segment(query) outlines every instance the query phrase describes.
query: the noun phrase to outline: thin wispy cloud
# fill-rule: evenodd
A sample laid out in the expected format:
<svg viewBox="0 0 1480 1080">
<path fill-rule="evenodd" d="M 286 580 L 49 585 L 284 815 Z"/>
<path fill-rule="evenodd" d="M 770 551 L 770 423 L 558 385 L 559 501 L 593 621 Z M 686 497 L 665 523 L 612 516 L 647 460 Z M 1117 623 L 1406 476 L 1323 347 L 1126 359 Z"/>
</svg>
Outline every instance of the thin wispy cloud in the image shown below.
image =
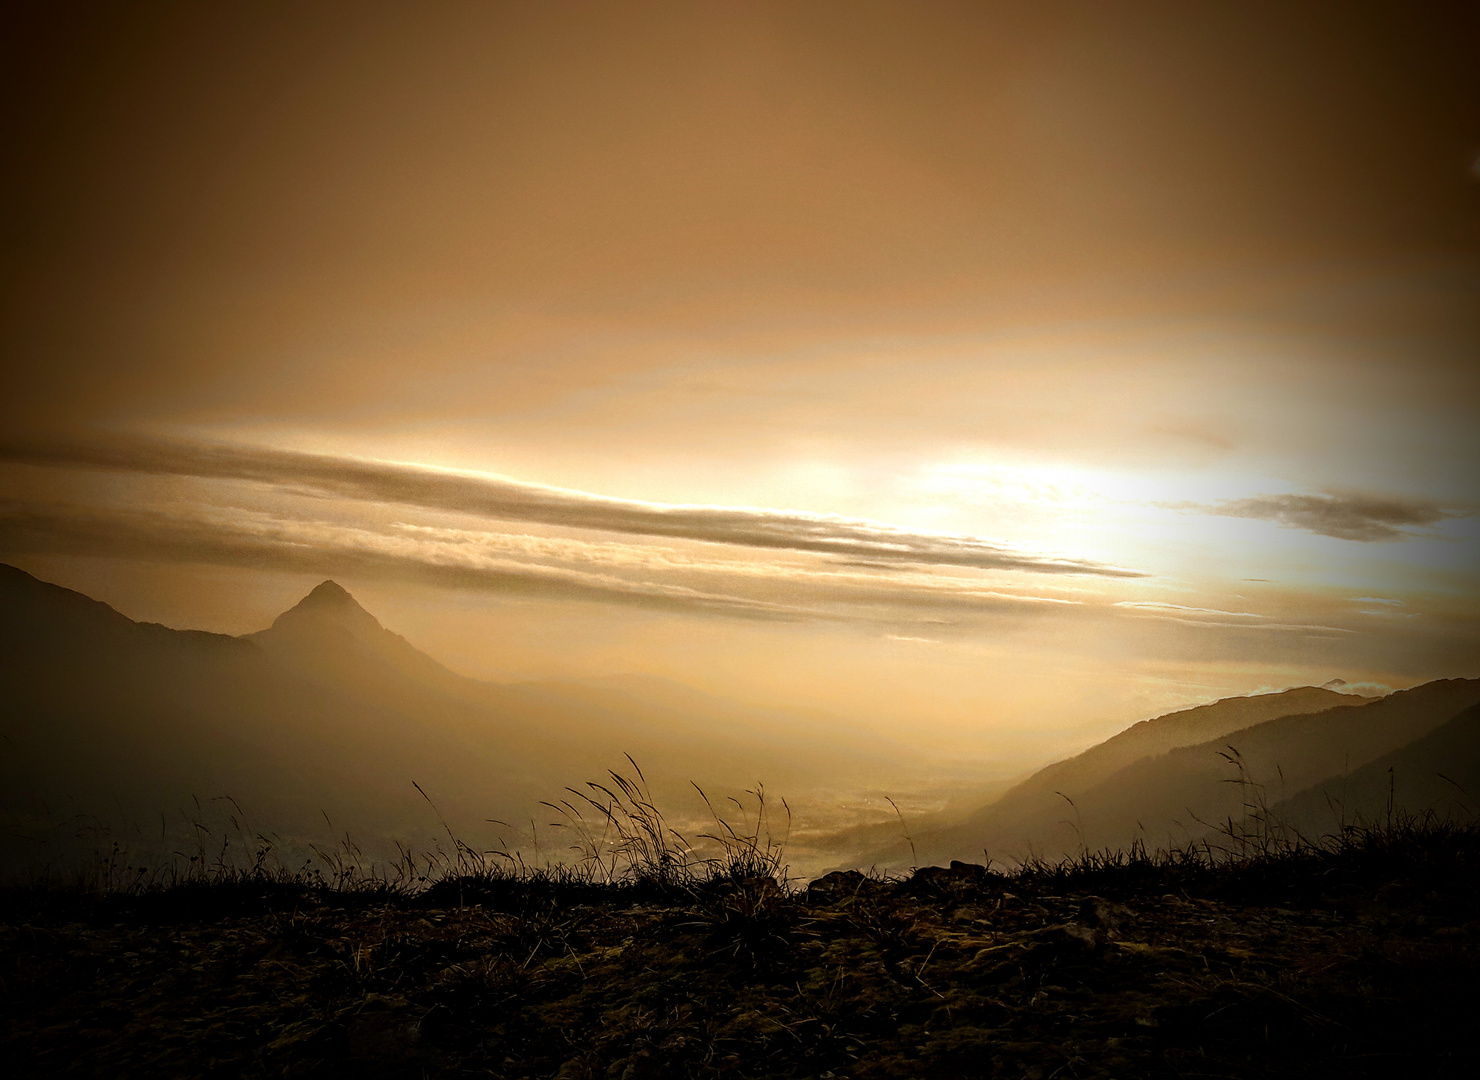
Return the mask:
<svg viewBox="0 0 1480 1080">
<path fill-rule="evenodd" d="M 1185 616 L 1216 616 L 1229 619 L 1262 619 L 1263 615 L 1247 612 L 1237 612 L 1220 609 L 1183 605 L 1168 602 L 1154 601 L 1120 601 L 1115 603 L 1116 607 L 1161 614 Z"/>
<path fill-rule="evenodd" d="M 1257 496 L 1195 507 L 1205 512 L 1223 516 L 1263 520 L 1319 535 L 1357 542 L 1391 542 L 1412 535 L 1410 529 L 1434 526 L 1447 519 L 1463 515 L 1436 502 L 1361 495 L 1328 495 L 1286 494 Z"/>
<path fill-rule="evenodd" d="M 808 552 L 868 563 L 894 566 L 908 564 L 1119 578 L 1143 577 L 1141 572 L 1088 560 L 1024 552 L 974 535 L 926 533 L 868 520 L 777 509 L 660 503 L 614 498 L 483 474 L 350 457 L 265 448 L 137 437 L 89 441 L 0 444 L 0 459 L 16 463 L 253 482 L 350 500 L 403 505 L 494 519 L 641 536 L 671 538 L 760 549 Z"/>
<path fill-rule="evenodd" d="M 1172 620 L 1186 625 L 1232 630 L 1247 630 L 1289 632 L 1323 635 L 1352 633 L 1351 629 L 1320 624 L 1294 623 L 1273 619 L 1264 614 L 1150 601 L 1120 601 L 1113 604 L 1114 608 L 1145 617 Z"/>
</svg>

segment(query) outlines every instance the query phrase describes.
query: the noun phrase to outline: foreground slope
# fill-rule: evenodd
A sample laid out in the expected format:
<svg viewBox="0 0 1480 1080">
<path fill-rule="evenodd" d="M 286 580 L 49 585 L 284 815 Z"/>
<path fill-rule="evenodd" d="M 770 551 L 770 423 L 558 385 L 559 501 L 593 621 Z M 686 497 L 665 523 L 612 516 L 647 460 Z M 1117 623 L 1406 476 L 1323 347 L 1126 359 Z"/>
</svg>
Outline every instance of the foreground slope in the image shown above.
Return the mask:
<svg viewBox="0 0 1480 1080">
<path fill-rule="evenodd" d="M 979 1077 L 1458 1077 L 1471 1075 L 1480 942 L 1480 836 L 1472 829 L 1407 829 L 1355 838 L 1335 849 L 1218 866 L 1172 859 L 1004 876 L 975 867 L 923 871 L 896 883 L 835 874 L 797 895 L 766 878 L 737 877 L 664 889 L 637 881 L 611 886 L 498 877 L 449 879 L 420 894 L 344 892 L 250 879 L 137 895 L 0 894 L 0 1053 L 20 1076 L 479 1076 L 573 1080 L 737 1080 L 744 1077 L 961 1079 Z"/>
</svg>

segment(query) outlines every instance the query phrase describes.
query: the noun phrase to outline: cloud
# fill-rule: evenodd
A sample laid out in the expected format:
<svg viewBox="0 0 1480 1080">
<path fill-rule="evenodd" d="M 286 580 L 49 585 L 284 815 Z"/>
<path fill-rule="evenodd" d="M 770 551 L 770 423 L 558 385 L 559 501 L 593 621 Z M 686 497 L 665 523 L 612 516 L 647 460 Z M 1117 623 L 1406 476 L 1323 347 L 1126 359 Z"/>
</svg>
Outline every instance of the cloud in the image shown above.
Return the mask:
<svg viewBox="0 0 1480 1080">
<path fill-rule="evenodd" d="M 349 457 L 275 449 L 138 437 L 103 440 L 39 443 L 0 443 L 0 458 L 16 463 L 248 481 L 356 501 L 397 504 L 495 519 L 774 550 L 800 551 L 889 566 L 925 565 L 1123 578 L 1145 577 L 1141 572 L 1091 561 L 1025 552 L 972 535 L 921 532 L 867 520 L 776 509 L 658 503 L 614 498 L 513 480 L 492 475 Z"/>
<path fill-rule="evenodd" d="M 1247 612 L 1236 612 L 1219 609 L 1192 606 L 1156 601 L 1121 601 L 1114 603 L 1116 607 L 1159 614 L 1182 616 L 1216 616 L 1232 620 L 1264 619 L 1263 615 Z"/>
<path fill-rule="evenodd" d="M 333 507 L 323 502 L 293 512 L 195 504 L 129 506 L 0 500 L 0 553 L 58 554 L 223 564 L 325 576 L 408 580 L 468 592 L 589 601 L 706 616 L 774 621 L 878 625 L 888 639 L 921 644 L 938 641 L 915 627 L 991 627 L 1088 625 L 1101 620 L 1164 621 L 1225 635 L 1294 633 L 1305 637 L 1352 633 L 1339 627 L 1283 620 L 1254 612 L 1149 600 L 1109 602 L 1085 593 L 1076 599 L 986 586 L 979 574 L 942 572 L 941 568 L 898 566 L 886 573 L 793 555 L 733 559 L 651 541 L 594 540 L 381 521 L 324 520 L 312 515 Z"/>
<path fill-rule="evenodd" d="M 1264 520 L 1324 536 L 1360 542 L 1385 542 L 1409 537 L 1408 528 L 1430 526 L 1462 514 L 1433 502 L 1358 495 L 1288 495 L 1258 496 L 1195 507 L 1206 512 L 1219 515 Z"/>
</svg>

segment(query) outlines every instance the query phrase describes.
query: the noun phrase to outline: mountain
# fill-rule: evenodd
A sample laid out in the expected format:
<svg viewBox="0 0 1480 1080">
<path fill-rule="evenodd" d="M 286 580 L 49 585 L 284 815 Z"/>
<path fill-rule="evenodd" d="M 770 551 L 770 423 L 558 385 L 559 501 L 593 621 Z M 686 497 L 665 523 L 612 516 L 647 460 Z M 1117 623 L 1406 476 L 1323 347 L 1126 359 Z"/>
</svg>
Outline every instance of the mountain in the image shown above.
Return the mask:
<svg viewBox="0 0 1480 1080">
<path fill-rule="evenodd" d="M 474 681 L 457 675 L 384 626 L 335 581 L 324 581 L 297 604 L 277 617 L 270 628 L 245 637 L 280 663 L 308 680 L 382 701 L 387 693 L 401 694 L 409 684 L 430 687 L 454 695 L 465 695 L 473 690 Z"/>
<path fill-rule="evenodd" d="M 1083 849 L 1125 848 L 1138 839 L 1152 848 L 1202 838 L 1230 823 L 1241 824 L 1249 813 L 1245 805 L 1269 805 L 1339 777 L 1418 741 L 1480 700 L 1480 680 L 1440 680 L 1374 701 L 1312 688 L 1221 702 L 1138 725 L 1077 757 L 1043 770 L 960 824 L 914 838 L 921 860 L 980 859 L 984 850 L 996 858 L 1055 857 Z M 878 856 L 880 862 L 899 862 L 901 844 L 895 844 Z M 1218 730 L 1269 712 L 1281 714 L 1237 729 Z M 1218 735 L 1157 752 L 1160 745 L 1197 738 L 1212 730 Z M 1150 751 L 1126 764 L 1124 760 L 1142 748 Z M 1321 708 L 1333 699 L 1348 703 Z"/>
<path fill-rule="evenodd" d="M 914 838 L 917 855 L 929 861 L 969 855 L 978 859 L 983 848 L 998 849 L 1005 844 L 1043 842 L 1046 825 L 1052 834 L 1071 809 L 1067 799 L 1079 800 L 1085 792 L 1142 758 L 1158 756 L 1179 748 L 1199 744 L 1277 717 L 1304 714 L 1346 705 L 1364 704 L 1373 699 L 1345 695 L 1326 688 L 1300 687 L 1277 693 L 1229 698 L 1142 721 L 1075 756 L 1043 768 L 955 825 L 927 831 Z M 902 850 L 896 844 L 883 857 L 896 860 Z"/>
<path fill-rule="evenodd" d="M 367 835 L 400 836 L 415 819 L 413 779 L 458 799 L 493 787 L 506 807 L 516 793 L 521 806 L 542 792 L 486 738 L 473 737 L 490 719 L 448 697 L 388 675 L 362 692 L 329 675 L 310 679 L 303 672 L 314 656 L 354 657 L 346 624 L 336 625 L 320 640 L 294 618 L 282 637 L 264 642 L 135 623 L 104 605 L 6 567 L 0 570 L 0 692 L 7 704 L 0 729 L 11 750 L 4 765 L 6 811 L 29 835 L 49 823 L 104 822 L 115 832 L 129 822 L 136 835 L 169 834 L 179 813 L 196 814 L 195 797 L 233 796 L 245 805 L 256 827 L 300 835 L 324 833 L 324 816 Z M 302 650 L 292 663 L 285 659 L 291 643 Z M 396 683 L 394 692 L 375 700 L 385 683 Z M 357 668 L 374 667 L 363 654 Z"/>
<path fill-rule="evenodd" d="M 265 630 L 237 638 L 134 622 L 100 602 L 0 565 L 0 736 L 8 749 L 0 766 L 8 861 L 26 857 L 13 836 L 56 839 L 94 821 L 167 848 L 182 827 L 214 806 L 208 797 L 233 796 L 256 828 L 299 840 L 351 833 L 367 847 L 389 850 L 392 841 L 421 842 L 440 825 L 411 782 L 418 782 L 459 837 L 481 844 L 516 843 L 528 829 L 492 823 L 549 820 L 540 803 L 635 756 L 663 797 L 691 799 L 690 778 L 726 795 L 763 780 L 781 792 L 815 786 L 819 776 L 851 783 L 900 776 L 909 752 L 889 742 L 858 735 L 846 750 L 825 738 L 826 721 L 752 708 L 652 680 L 613 685 L 550 682 L 498 685 L 460 677 L 388 630 L 335 582 L 323 582 Z"/>
</svg>

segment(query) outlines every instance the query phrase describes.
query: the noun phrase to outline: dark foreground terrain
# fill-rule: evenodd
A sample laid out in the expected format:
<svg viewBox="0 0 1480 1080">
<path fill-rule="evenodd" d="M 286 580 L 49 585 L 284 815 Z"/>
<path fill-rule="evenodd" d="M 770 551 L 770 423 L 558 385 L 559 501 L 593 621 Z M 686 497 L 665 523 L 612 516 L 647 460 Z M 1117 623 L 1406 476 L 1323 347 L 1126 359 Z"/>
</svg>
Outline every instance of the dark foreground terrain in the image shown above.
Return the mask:
<svg viewBox="0 0 1480 1080">
<path fill-rule="evenodd" d="M 387 889 L 340 890 L 239 875 L 234 880 L 103 896 L 39 889 L 4 893 L 0 935 L 3 1048 L 11 1076 L 231 1076 L 757 1077 L 1474 1076 L 1480 949 L 1480 829 L 1429 826 L 1356 833 L 1325 848 L 1212 864 L 1192 856 L 1098 860 L 1004 876 L 960 863 L 893 882 L 835 873 L 799 893 L 742 873 L 662 881 L 660 875 L 608 886 L 492 875 L 446 880 L 416 894 Z"/>
</svg>

